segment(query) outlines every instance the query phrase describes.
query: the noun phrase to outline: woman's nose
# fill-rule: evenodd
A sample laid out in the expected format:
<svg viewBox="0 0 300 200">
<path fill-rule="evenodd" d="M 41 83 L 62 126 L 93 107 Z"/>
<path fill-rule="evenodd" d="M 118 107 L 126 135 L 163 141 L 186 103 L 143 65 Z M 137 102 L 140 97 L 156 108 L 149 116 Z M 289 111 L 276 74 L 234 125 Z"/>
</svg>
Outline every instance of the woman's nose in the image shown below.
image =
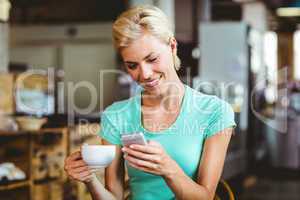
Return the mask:
<svg viewBox="0 0 300 200">
<path fill-rule="evenodd" d="M 142 64 L 140 68 L 140 77 L 143 81 L 144 80 L 151 78 L 153 73 L 151 65 L 143 64 Z"/>
</svg>

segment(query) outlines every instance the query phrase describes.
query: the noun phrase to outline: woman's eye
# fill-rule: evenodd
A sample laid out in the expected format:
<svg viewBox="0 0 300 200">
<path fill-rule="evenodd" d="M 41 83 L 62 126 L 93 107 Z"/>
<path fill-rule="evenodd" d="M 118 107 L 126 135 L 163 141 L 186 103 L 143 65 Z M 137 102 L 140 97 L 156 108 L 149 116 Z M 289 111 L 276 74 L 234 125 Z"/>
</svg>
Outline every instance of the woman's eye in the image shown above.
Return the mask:
<svg viewBox="0 0 300 200">
<path fill-rule="evenodd" d="M 131 70 L 133 70 L 137 68 L 137 64 L 131 63 L 133 64 L 126 64 L 126 67 Z"/>
</svg>

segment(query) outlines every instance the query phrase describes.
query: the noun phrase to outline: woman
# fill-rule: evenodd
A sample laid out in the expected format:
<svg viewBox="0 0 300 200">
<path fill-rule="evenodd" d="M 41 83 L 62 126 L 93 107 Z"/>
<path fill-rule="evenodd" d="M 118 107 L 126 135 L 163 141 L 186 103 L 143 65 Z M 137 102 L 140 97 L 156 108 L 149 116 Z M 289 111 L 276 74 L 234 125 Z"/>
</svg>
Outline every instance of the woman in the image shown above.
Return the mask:
<svg viewBox="0 0 300 200">
<path fill-rule="evenodd" d="M 127 167 L 129 179 L 130 199 L 135 200 L 156 200 L 177 199 L 206 200 L 213 199 L 215 191 L 221 175 L 227 149 L 232 133 L 232 129 L 235 125 L 232 109 L 228 104 L 214 96 L 210 96 L 199 93 L 181 82 L 176 72 L 179 68 L 180 62 L 177 56 L 177 44 L 174 34 L 165 14 L 157 8 L 148 6 L 139 6 L 131 9 L 122 14 L 115 22 L 113 26 L 113 33 L 114 43 L 124 62 L 125 68 L 130 75 L 142 88 L 135 96 L 127 100 L 115 103 L 108 107 L 103 113 L 101 119 L 101 129 L 100 134 L 106 144 L 115 144 L 117 149 L 116 157 L 113 161 L 105 170 L 105 187 L 98 181 L 96 177 L 83 161 L 79 152 L 75 152 L 66 159 L 65 169 L 69 176 L 85 183 L 94 199 L 102 199 L 107 200 L 124 198 L 124 176 L 125 166 Z M 134 145 L 127 148 L 122 146 L 121 134 L 142 131 L 148 141 L 148 145 Z"/>
</svg>

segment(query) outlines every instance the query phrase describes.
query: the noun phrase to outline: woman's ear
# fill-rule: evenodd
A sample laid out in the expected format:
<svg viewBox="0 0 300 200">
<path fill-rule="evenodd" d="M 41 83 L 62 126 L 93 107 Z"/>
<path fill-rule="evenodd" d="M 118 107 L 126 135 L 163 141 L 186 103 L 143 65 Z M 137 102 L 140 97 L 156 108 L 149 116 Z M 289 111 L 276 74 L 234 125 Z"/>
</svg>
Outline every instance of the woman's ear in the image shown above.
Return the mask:
<svg viewBox="0 0 300 200">
<path fill-rule="evenodd" d="M 171 39 L 170 37 L 169 43 L 173 54 L 174 52 L 176 55 L 177 51 L 177 42 L 175 38 L 173 36 Z"/>
</svg>

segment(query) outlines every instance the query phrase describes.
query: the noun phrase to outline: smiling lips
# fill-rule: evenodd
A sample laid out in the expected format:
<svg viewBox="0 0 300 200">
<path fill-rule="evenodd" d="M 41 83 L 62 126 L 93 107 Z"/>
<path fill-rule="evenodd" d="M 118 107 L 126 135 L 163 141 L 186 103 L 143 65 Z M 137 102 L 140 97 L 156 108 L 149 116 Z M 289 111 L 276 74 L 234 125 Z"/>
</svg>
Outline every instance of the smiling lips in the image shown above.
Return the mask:
<svg viewBox="0 0 300 200">
<path fill-rule="evenodd" d="M 159 78 L 151 80 L 152 81 L 147 81 L 143 83 L 143 86 L 148 88 L 152 88 L 158 85 L 161 78 L 161 75 Z"/>
</svg>

